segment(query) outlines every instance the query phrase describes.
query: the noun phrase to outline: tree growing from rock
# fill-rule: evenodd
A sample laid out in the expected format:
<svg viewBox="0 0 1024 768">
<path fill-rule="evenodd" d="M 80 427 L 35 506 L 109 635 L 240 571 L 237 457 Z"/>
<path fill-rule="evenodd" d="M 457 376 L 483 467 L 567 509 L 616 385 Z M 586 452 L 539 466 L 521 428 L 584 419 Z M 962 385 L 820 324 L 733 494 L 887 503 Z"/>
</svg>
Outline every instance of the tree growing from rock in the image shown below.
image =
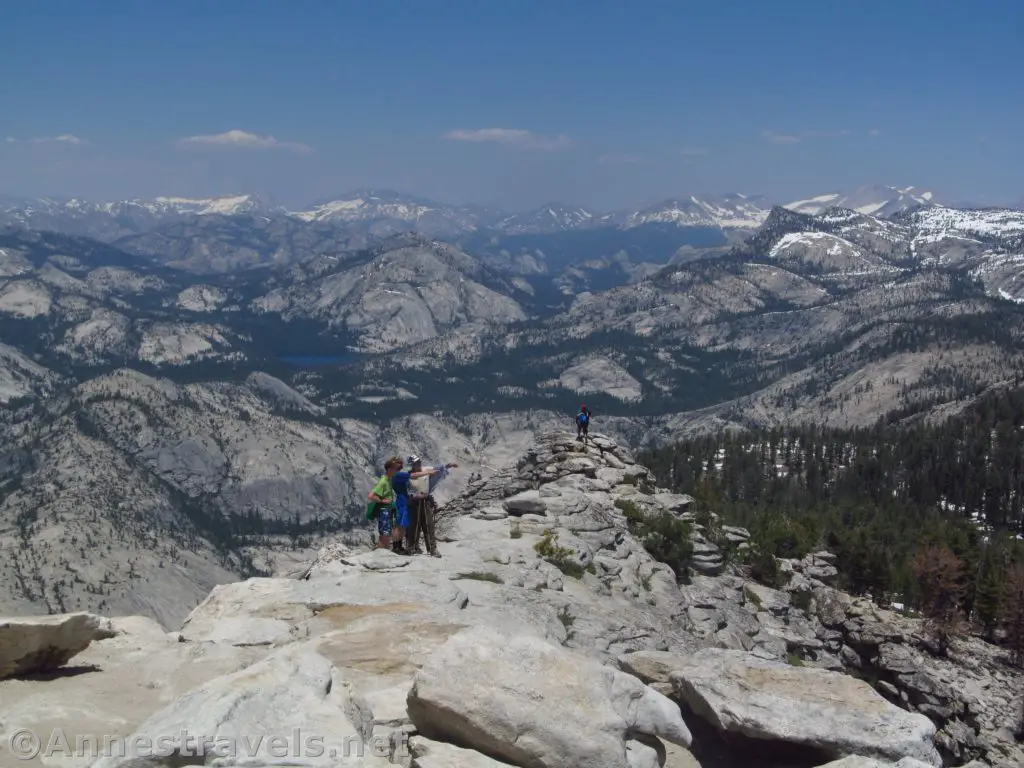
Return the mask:
<svg viewBox="0 0 1024 768">
<path fill-rule="evenodd" d="M 937 646 L 937 651 L 941 656 L 947 653 L 953 639 L 962 634 L 965 628 L 965 621 L 962 610 L 964 596 L 963 573 L 963 563 L 946 544 L 926 543 L 918 552 L 912 563 L 913 571 L 917 578 L 921 608 L 926 620 L 926 627 Z"/>
</svg>

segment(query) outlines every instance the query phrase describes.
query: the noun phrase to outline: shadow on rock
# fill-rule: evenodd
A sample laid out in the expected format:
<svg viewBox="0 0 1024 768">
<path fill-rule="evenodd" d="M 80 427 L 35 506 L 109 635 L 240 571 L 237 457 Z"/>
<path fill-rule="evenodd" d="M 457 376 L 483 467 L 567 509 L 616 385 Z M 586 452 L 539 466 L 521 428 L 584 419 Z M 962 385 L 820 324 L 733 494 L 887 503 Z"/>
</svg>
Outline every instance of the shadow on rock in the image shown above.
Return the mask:
<svg viewBox="0 0 1024 768">
<path fill-rule="evenodd" d="M 752 739 L 736 734 L 722 734 L 695 713 L 685 702 L 677 701 L 693 737 L 690 752 L 702 768 L 793 768 L 814 768 L 828 763 L 833 757 L 817 749 L 781 742 Z"/>
<path fill-rule="evenodd" d="M 76 677 L 81 675 L 98 672 L 103 672 L 102 668 L 94 664 L 87 665 L 69 666 L 64 666 L 51 669 L 24 673 L 18 675 L 14 675 L 9 679 L 25 681 L 50 681 L 59 679 Z"/>
</svg>

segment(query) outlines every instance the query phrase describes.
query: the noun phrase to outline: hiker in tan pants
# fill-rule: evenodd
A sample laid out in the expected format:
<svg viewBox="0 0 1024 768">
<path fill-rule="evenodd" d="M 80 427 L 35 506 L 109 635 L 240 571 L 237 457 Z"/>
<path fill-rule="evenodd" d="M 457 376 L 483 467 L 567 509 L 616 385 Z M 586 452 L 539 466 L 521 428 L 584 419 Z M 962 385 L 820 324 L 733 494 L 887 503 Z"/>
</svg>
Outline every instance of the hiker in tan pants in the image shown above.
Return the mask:
<svg viewBox="0 0 1024 768">
<path fill-rule="evenodd" d="M 422 533 L 429 555 L 440 558 L 435 535 L 435 525 L 437 505 L 432 494 L 438 483 L 446 477 L 450 469 L 457 468 L 457 464 L 449 463 L 439 467 L 422 467 L 422 459 L 418 456 L 409 456 L 408 461 L 413 473 L 422 472 L 431 473 L 410 481 L 410 497 L 411 527 L 408 531 L 406 549 L 411 554 L 423 554 L 419 544 L 419 538 Z"/>
</svg>

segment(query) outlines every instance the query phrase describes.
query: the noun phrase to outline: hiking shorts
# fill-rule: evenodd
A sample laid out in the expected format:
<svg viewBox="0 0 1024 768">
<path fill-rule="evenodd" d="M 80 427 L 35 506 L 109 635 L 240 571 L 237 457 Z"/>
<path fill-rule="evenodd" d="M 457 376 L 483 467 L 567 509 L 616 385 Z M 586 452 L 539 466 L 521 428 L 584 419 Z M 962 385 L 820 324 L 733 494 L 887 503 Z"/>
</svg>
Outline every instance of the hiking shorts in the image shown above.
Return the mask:
<svg viewBox="0 0 1024 768">
<path fill-rule="evenodd" d="M 389 536 L 393 533 L 395 512 L 393 507 L 389 506 L 378 507 L 377 518 L 377 522 L 378 532 L 380 536 Z"/>
<path fill-rule="evenodd" d="M 397 496 L 395 505 L 397 512 L 397 526 L 406 528 L 410 527 L 411 522 L 410 515 L 410 505 L 408 496 Z"/>
</svg>

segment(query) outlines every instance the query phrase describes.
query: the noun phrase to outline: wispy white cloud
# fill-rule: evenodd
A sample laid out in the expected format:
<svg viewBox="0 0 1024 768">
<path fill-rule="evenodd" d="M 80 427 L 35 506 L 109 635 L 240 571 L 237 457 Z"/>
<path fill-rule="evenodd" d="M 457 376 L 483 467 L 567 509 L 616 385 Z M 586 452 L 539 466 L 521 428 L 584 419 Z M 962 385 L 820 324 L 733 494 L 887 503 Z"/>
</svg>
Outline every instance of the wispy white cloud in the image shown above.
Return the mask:
<svg viewBox="0 0 1024 768">
<path fill-rule="evenodd" d="M 846 129 L 822 130 L 804 130 L 794 133 L 785 133 L 766 129 L 761 131 L 761 136 L 767 141 L 777 144 L 796 144 L 807 140 L 849 137 L 860 133 Z M 875 127 L 862 134 L 874 138 L 881 136 L 881 131 Z"/>
<path fill-rule="evenodd" d="M 267 149 L 285 149 L 301 152 L 308 152 L 312 150 L 308 145 L 296 142 L 282 141 L 270 135 L 263 136 L 237 129 L 233 129 L 220 134 L 191 136 L 180 139 L 177 143 L 183 147 L 211 147 L 234 148 Z"/>
<path fill-rule="evenodd" d="M 476 143 L 495 143 L 527 150 L 553 151 L 570 149 L 576 145 L 571 138 L 565 135 L 549 136 L 538 134 L 528 130 L 507 128 L 484 128 L 482 129 L 458 129 L 447 132 L 443 137 L 448 140 Z"/>
<path fill-rule="evenodd" d="M 36 137 L 24 139 L 20 139 L 13 137 L 6 137 L 5 142 L 10 143 L 61 144 L 76 145 L 83 145 L 88 143 L 85 140 L 71 134 L 62 134 L 57 136 L 47 137 Z"/>
<path fill-rule="evenodd" d="M 707 149 L 698 147 L 684 147 L 678 151 L 682 157 L 702 157 L 710 154 Z"/>
<path fill-rule="evenodd" d="M 779 144 L 793 144 L 798 143 L 802 140 L 800 136 L 792 134 L 786 134 L 764 129 L 761 134 L 764 139 L 772 143 Z"/>
</svg>

